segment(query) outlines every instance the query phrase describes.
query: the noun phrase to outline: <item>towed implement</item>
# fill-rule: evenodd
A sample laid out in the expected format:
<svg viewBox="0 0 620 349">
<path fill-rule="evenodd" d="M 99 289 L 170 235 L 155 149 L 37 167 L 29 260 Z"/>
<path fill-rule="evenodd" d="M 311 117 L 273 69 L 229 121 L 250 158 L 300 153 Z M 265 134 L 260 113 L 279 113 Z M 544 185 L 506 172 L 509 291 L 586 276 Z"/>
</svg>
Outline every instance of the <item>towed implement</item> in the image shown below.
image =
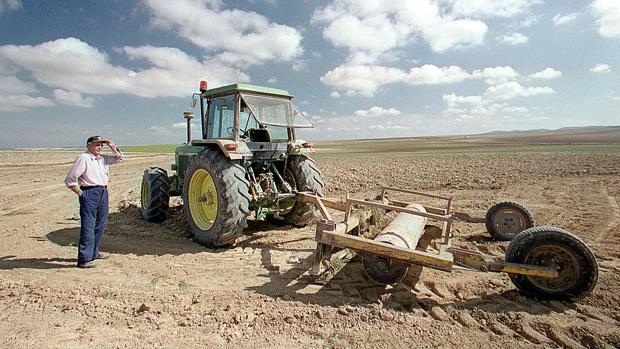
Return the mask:
<svg viewBox="0 0 620 349">
<path fill-rule="evenodd" d="M 529 296 L 546 299 L 576 301 L 590 294 L 597 282 L 598 268 L 594 255 L 587 245 L 576 236 L 562 229 L 548 226 L 534 227 L 532 217 L 523 206 L 505 201 L 490 208 L 485 219 L 473 218 L 463 213 L 450 211 L 451 197 L 391 188 L 383 188 L 378 201 L 361 200 L 348 197 L 344 200 L 329 199 L 306 193 L 299 193 L 305 201 L 313 203 L 322 215 L 322 220 L 317 223 L 315 239 L 317 243 L 312 274 L 319 275 L 324 271 L 332 253 L 340 249 L 350 249 L 362 257 L 364 269 L 371 279 L 382 284 L 392 284 L 400 281 L 407 273 L 409 267 L 416 265 L 449 272 L 455 268 L 474 271 L 507 273 L 516 287 L 523 293 Z M 451 225 L 454 219 L 485 223 L 494 237 L 501 233 L 503 240 L 511 238 L 503 261 L 494 260 L 477 251 L 452 247 Z M 372 239 L 361 236 L 359 226 L 364 222 L 353 212 L 370 208 L 396 212 L 396 217 Z M 389 190 L 446 201 L 442 208 L 388 199 L 386 194 Z M 426 251 L 421 241 L 439 237 L 439 243 L 435 251 Z M 344 211 L 344 218 L 337 222 L 326 208 Z M 426 224 L 433 221 L 438 225 Z"/>
</svg>

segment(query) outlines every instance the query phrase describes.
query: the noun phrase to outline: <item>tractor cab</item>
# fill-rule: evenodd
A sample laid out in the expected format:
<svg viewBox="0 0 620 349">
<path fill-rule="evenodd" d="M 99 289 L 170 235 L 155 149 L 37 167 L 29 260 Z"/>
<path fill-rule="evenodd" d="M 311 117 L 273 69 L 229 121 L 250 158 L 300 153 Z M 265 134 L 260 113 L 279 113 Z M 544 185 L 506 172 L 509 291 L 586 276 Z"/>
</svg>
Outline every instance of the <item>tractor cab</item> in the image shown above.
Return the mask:
<svg viewBox="0 0 620 349">
<path fill-rule="evenodd" d="M 192 140 L 191 145 L 202 145 L 208 143 L 224 144 L 223 150 L 233 158 L 240 157 L 258 159 L 266 157 L 271 158 L 277 158 L 288 152 L 295 152 L 295 148 L 303 152 L 303 148 L 310 148 L 310 143 L 296 142 L 295 128 L 313 128 L 312 124 L 292 103 L 293 96 L 284 90 L 245 84 L 235 84 L 206 90 L 206 82 L 201 82 L 201 92 L 194 94 L 193 106 L 197 102 L 196 97 L 200 97 L 200 108 L 202 135 L 202 140 Z"/>
</svg>

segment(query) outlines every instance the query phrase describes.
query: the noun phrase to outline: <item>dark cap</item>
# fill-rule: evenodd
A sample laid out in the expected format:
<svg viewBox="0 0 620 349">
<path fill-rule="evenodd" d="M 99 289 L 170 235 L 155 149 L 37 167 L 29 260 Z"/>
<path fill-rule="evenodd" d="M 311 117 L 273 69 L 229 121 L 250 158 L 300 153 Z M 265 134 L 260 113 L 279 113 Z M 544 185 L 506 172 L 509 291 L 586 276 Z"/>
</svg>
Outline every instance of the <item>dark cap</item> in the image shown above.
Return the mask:
<svg viewBox="0 0 620 349">
<path fill-rule="evenodd" d="M 105 139 L 100 136 L 92 136 L 87 139 L 87 144 L 98 142 L 105 143 L 109 141 L 110 140 Z"/>
</svg>

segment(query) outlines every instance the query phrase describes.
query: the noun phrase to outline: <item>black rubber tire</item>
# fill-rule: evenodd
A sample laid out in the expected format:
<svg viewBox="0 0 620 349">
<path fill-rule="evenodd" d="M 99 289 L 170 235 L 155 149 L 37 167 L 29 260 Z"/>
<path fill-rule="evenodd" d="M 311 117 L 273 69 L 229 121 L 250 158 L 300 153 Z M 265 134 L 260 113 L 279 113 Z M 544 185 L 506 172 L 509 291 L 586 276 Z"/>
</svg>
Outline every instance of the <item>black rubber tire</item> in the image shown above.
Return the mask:
<svg viewBox="0 0 620 349">
<path fill-rule="evenodd" d="M 243 236 L 243 230 L 248 227 L 247 218 L 250 214 L 249 207 L 250 196 L 249 191 L 249 183 L 246 177 L 246 172 L 239 162 L 229 159 L 216 149 L 209 149 L 196 156 L 191 160 L 185 171 L 182 197 L 184 204 L 184 213 L 188 227 L 195 241 L 212 248 L 223 247 L 233 245 L 238 237 Z M 192 176 L 199 169 L 206 170 L 213 180 L 217 195 L 218 205 L 215 220 L 209 229 L 203 230 L 196 224 L 189 206 L 189 187 Z"/>
<path fill-rule="evenodd" d="M 515 202 L 506 201 L 497 203 L 490 207 L 486 213 L 485 222 L 486 227 L 492 238 L 499 241 L 509 241 L 519 233 L 536 225 L 530 212 L 523 206 Z M 496 221 L 498 215 L 509 213 L 511 217 L 507 217 L 507 221 L 503 223 Z"/>
<path fill-rule="evenodd" d="M 594 254 L 583 241 L 574 235 L 562 229 L 548 226 L 541 226 L 528 229 L 518 234 L 508 245 L 505 257 L 506 262 L 535 265 L 555 265 L 560 275 L 555 279 L 548 279 L 517 275 L 510 275 L 511 280 L 520 291 L 527 295 L 539 298 L 572 301 L 576 301 L 590 294 L 596 284 L 598 277 L 598 266 Z"/>
<path fill-rule="evenodd" d="M 141 187 L 141 203 L 140 214 L 145 220 L 153 222 L 161 222 L 167 219 L 169 206 L 170 190 L 170 180 L 165 170 L 157 167 L 150 167 L 145 169 L 143 176 Z"/>
<path fill-rule="evenodd" d="M 288 158 L 288 170 L 285 176 L 285 180 L 292 174 L 294 182 L 293 189 L 300 191 L 310 191 L 321 197 L 323 196 L 323 192 L 324 183 L 321 177 L 321 173 L 315 161 L 306 155 L 296 155 Z M 305 226 L 313 221 L 316 216 L 316 210 L 314 205 L 297 200 L 289 213 L 282 215 L 285 223 L 300 227 Z M 287 180 L 290 184 L 292 180 Z"/>
</svg>

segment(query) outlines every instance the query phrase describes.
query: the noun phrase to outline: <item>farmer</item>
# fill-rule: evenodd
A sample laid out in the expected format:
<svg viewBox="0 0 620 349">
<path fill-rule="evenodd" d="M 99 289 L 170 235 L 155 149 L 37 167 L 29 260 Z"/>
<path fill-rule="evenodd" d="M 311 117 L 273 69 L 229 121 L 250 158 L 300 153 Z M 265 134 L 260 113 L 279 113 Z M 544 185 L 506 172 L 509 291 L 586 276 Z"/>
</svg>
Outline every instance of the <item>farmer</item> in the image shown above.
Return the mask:
<svg viewBox="0 0 620 349">
<path fill-rule="evenodd" d="M 93 259 L 106 259 L 110 256 L 99 252 L 99 245 L 107 223 L 108 213 L 108 165 L 115 164 L 123 160 L 124 156 L 111 140 L 106 140 L 99 136 L 93 136 L 88 138 L 86 143 L 87 151 L 79 155 L 65 178 L 65 185 L 79 197 L 81 223 L 77 267 L 82 268 L 94 268 Z M 113 156 L 101 154 L 104 143 L 108 146 L 112 152 Z"/>
</svg>

